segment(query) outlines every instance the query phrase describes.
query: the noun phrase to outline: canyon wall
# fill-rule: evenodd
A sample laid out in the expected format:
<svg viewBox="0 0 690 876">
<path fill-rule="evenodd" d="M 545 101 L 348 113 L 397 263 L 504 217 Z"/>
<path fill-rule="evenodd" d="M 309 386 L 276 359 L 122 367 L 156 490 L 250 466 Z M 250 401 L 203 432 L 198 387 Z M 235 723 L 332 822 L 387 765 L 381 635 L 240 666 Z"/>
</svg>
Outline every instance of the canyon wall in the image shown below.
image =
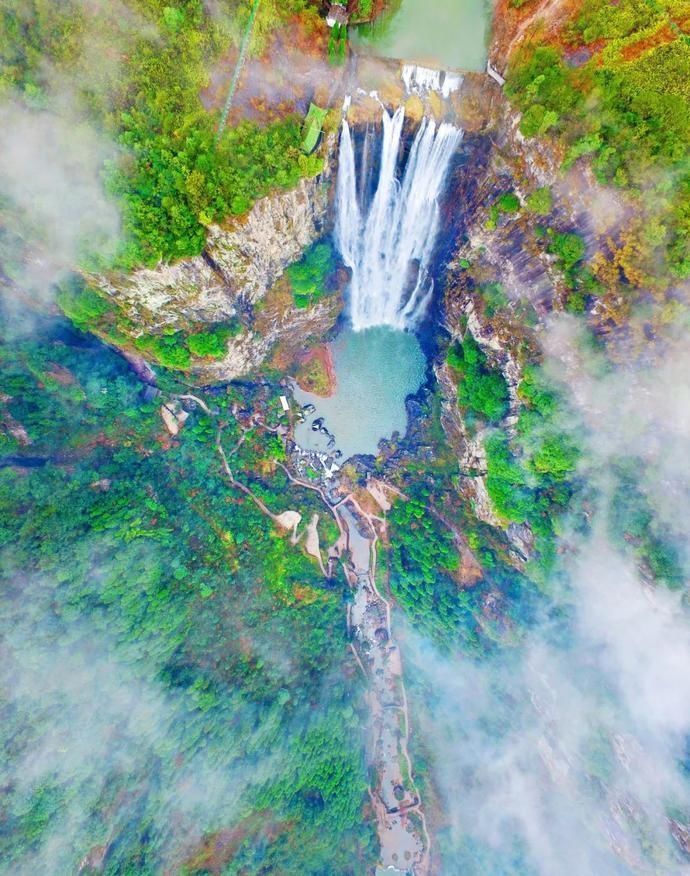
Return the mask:
<svg viewBox="0 0 690 876">
<path fill-rule="evenodd" d="M 221 361 L 194 360 L 190 371 L 201 382 L 228 380 L 244 375 L 258 367 L 279 343 L 298 348 L 311 336 L 321 337 L 333 325 L 341 307 L 340 299 L 331 298 L 307 310 L 296 309 L 285 280 L 279 283 L 286 267 L 299 259 L 308 248 L 328 231 L 330 195 L 337 135 L 329 134 L 325 142 L 324 171 L 312 179 L 302 179 L 295 189 L 277 192 L 258 200 L 246 215 L 208 226 L 206 243 L 203 254 L 171 264 L 163 263 L 152 269 L 142 268 L 129 273 L 113 272 L 86 275 L 87 282 L 112 301 L 123 316 L 127 334 L 133 341 L 138 337 L 163 333 L 196 331 L 234 318 L 241 326 L 240 333 L 229 339 L 227 356 Z"/>
</svg>

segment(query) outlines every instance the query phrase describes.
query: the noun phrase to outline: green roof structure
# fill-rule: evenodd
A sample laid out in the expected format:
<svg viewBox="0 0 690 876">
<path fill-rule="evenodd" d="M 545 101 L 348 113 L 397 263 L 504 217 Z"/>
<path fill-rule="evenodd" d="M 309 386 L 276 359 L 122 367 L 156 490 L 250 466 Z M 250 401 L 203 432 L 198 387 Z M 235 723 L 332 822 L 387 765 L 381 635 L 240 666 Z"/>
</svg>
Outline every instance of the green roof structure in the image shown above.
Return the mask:
<svg viewBox="0 0 690 876">
<path fill-rule="evenodd" d="M 301 147 L 303 152 L 307 154 L 311 154 L 317 145 L 328 110 L 319 107 L 311 102 L 309 109 L 304 121 L 302 129 L 302 142 Z"/>
</svg>

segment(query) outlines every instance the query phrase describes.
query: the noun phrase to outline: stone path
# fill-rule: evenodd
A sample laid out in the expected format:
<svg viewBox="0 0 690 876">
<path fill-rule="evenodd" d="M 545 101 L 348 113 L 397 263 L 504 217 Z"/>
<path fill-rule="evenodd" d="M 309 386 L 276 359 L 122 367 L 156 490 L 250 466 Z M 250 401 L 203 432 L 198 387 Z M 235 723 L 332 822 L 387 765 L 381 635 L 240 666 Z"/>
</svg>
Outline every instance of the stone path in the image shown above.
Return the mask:
<svg viewBox="0 0 690 876">
<path fill-rule="evenodd" d="M 368 754 L 376 779 L 369 791 L 376 817 L 380 848 L 377 876 L 401 874 L 412 876 L 428 876 L 430 869 L 430 842 L 419 792 L 415 785 L 408 749 L 409 717 L 403 677 L 401 656 L 392 634 L 390 605 L 376 587 L 376 548 L 378 540 L 377 526 L 385 528 L 385 519 L 364 512 L 352 495 L 337 498 L 337 484 L 332 481 L 326 487 L 307 482 L 293 475 L 285 464 L 275 461 L 293 483 L 317 492 L 334 515 L 340 532 L 339 551 L 347 579 L 354 593 L 354 600 L 348 611 L 348 630 L 353 633 L 353 649 L 356 659 L 370 683 L 366 697 L 370 715 Z M 233 476 L 228 462 L 247 436 L 245 431 L 235 447 L 227 455 L 221 444 L 222 430 L 218 429 L 216 444 L 225 472 L 231 483 L 252 499 L 263 512 L 279 525 L 287 523 L 267 508 L 263 502 Z M 314 531 L 318 517 L 309 524 Z"/>
</svg>

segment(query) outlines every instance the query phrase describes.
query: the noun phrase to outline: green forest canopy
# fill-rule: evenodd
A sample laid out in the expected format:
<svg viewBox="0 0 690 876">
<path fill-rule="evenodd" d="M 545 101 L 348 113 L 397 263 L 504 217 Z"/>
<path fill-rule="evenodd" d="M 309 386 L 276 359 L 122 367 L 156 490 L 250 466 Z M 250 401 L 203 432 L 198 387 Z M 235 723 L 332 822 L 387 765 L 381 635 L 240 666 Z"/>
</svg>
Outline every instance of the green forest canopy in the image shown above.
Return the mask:
<svg viewBox="0 0 690 876">
<path fill-rule="evenodd" d="M 614 5 L 605 0 L 587 0 L 559 34 L 559 44 L 551 44 L 546 36 L 536 33 L 520 47 L 510 60 L 506 93 L 522 112 L 521 131 L 527 138 L 552 133 L 566 144 L 566 167 L 582 155 L 589 155 L 597 179 L 644 195 L 644 208 L 657 218 L 647 226 L 646 247 L 667 261 L 668 272 L 678 277 L 690 277 L 690 37 L 687 33 L 687 4 L 676 0 L 648 3 L 643 0 L 622 0 Z M 583 63 L 568 63 L 569 53 L 590 52 Z"/>
<path fill-rule="evenodd" d="M 327 869 L 354 876 L 377 854 L 371 822 L 361 816 L 366 794 L 357 671 L 349 666 L 341 591 L 324 589 L 318 565 L 276 529 L 260 511 L 225 479 L 215 447 L 216 424 L 198 407 L 174 443 L 165 441 L 158 401 L 147 402 L 122 358 L 62 328 L 57 334 L 12 340 L 4 336 L 0 356 L 8 414 L 25 428 L 29 446 L 6 429 L 0 430 L 0 454 L 49 458 L 43 467 L 0 468 L 0 553 L 3 576 L 2 640 L 21 639 L 21 649 L 5 659 L 16 680 L 46 661 L 81 673 L 79 688 L 94 698 L 83 708 L 78 691 L 50 686 L 40 695 L 40 708 L 22 697 L 3 703 L 0 737 L 6 802 L 0 815 L 0 854 L 6 865 L 19 870 L 48 847 L 54 869 L 73 873 L 93 848 L 104 846 L 104 873 L 160 874 L 173 856 L 179 873 L 207 873 L 204 849 L 218 832 L 239 826 L 242 841 L 229 849 L 228 860 L 243 873 L 323 874 Z M 233 458 L 233 469 L 277 511 L 284 507 L 286 480 L 270 463 L 283 449 L 273 436 L 252 433 Z M 35 761 L 29 777 L 12 771 L 44 745 L 49 732 L 89 736 L 80 756 Z M 207 399 L 217 411 L 228 447 L 237 443 L 239 429 L 227 411 L 233 402 L 248 403 L 234 389 Z M 145 726 L 129 727 L 118 703 L 130 703 L 138 718 L 145 707 Z M 203 775 L 203 792 L 190 810 L 183 800 Z M 299 507 L 302 500 L 297 492 L 289 500 Z"/>
<path fill-rule="evenodd" d="M 103 169 L 108 190 L 118 201 L 123 217 L 123 238 L 114 265 L 126 269 L 199 254 L 204 244 L 206 224 L 248 211 L 255 200 L 274 189 L 294 186 L 300 177 L 318 174 L 322 163 L 317 156 L 302 153 L 301 118 L 293 116 L 264 127 L 248 122 L 224 131 L 216 147 L 214 137 L 217 114 L 205 110 L 200 97 L 212 67 L 246 19 L 245 3 L 234 8 L 229 17 L 212 15 L 201 0 L 133 0 L 127 12 L 89 15 L 85 6 L 72 0 L 57 5 L 45 0 L 12 0 L 0 10 L 0 94 L 18 95 L 28 107 L 51 112 L 56 71 L 75 83 L 80 113 L 119 145 L 122 154 Z M 257 49 L 269 31 L 292 13 L 308 14 L 304 0 L 265 1 L 257 28 Z M 116 54 L 116 63 L 104 63 L 90 44 L 111 46 L 108 55 Z M 98 263 L 98 252 L 90 255 Z"/>
</svg>

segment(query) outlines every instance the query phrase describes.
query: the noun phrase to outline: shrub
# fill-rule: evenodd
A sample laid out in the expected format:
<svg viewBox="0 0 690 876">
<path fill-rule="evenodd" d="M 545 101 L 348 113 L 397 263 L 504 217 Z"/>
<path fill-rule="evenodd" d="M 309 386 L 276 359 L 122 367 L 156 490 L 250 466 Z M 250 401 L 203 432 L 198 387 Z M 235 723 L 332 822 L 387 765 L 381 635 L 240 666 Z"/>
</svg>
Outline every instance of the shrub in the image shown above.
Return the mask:
<svg viewBox="0 0 690 876">
<path fill-rule="evenodd" d="M 564 168 L 570 167 L 579 157 L 597 152 L 601 149 L 603 142 L 601 135 L 596 132 L 582 137 L 573 143 L 569 150 L 563 163 Z"/>
<path fill-rule="evenodd" d="M 210 330 L 189 335 L 187 339 L 187 346 L 192 355 L 202 358 L 206 357 L 209 358 L 220 359 L 224 358 L 227 353 L 227 341 L 232 335 L 237 333 L 233 326 L 223 325 Z"/>
<path fill-rule="evenodd" d="M 467 596 L 449 573 L 458 567 L 459 559 L 453 534 L 429 514 L 425 495 L 402 502 L 396 502 L 388 515 L 391 528 L 390 573 L 391 591 L 396 601 L 420 627 L 430 634 L 440 643 L 454 640 L 458 636 L 460 624 L 467 614 Z"/>
<path fill-rule="evenodd" d="M 334 65 L 340 65 L 344 62 L 347 51 L 348 31 L 346 26 L 336 23 L 331 29 L 328 44 L 328 52 L 329 62 Z"/>
<path fill-rule="evenodd" d="M 535 49 L 526 45 L 511 65 L 506 90 L 508 96 L 514 99 L 520 108 L 524 111 L 533 106 L 539 107 L 538 117 L 543 125 L 546 113 L 550 111 L 555 117 L 547 127 L 556 122 L 561 114 L 567 113 L 580 105 L 583 98 L 582 93 L 576 90 L 571 80 L 572 71 L 563 63 L 559 51 L 549 46 L 540 46 Z"/>
<path fill-rule="evenodd" d="M 247 212 L 257 199 L 277 188 L 291 188 L 302 176 L 315 174 L 322 168 L 318 156 L 301 156 L 301 119 L 294 115 L 263 127 L 248 121 L 222 130 L 219 139 L 216 135 L 216 119 L 203 108 L 199 95 L 211 46 L 210 23 L 198 11 L 202 4 L 196 4 L 197 13 L 183 14 L 181 9 L 165 7 L 164 17 L 167 36 L 161 44 L 140 40 L 127 62 L 128 87 L 137 99 L 122 111 L 116 121 L 118 138 L 127 158 L 109 164 L 107 176 L 109 191 L 119 199 L 123 215 L 124 241 L 117 255 L 117 267 L 129 268 L 198 255 L 204 246 L 207 224 Z"/>
<path fill-rule="evenodd" d="M 446 359 L 447 363 L 454 369 L 459 371 L 463 366 L 464 358 L 463 349 L 463 345 L 461 341 L 457 341 L 452 345 L 450 346 L 447 352 Z"/>
<path fill-rule="evenodd" d="M 534 503 L 531 492 L 526 488 L 525 477 L 521 468 L 514 460 L 509 448 L 508 440 L 503 434 L 495 433 L 484 442 L 487 462 L 487 473 L 486 482 L 487 490 L 497 513 L 508 521 L 523 522 L 529 518 Z"/>
<path fill-rule="evenodd" d="M 547 384 L 543 377 L 539 368 L 533 365 L 527 365 L 524 370 L 523 377 L 519 385 L 518 391 L 519 397 L 538 413 L 541 417 L 549 417 L 556 414 L 558 401 L 555 393 Z"/>
<path fill-rule="evenodd" d="M 684 579 L 681 557 L 668 531 L 660 527 L 653 512 L 653 508 L 641 485 L 641 474 L 645 469 L 640 459 L 625 457 L 613 466 L 615 485 L 608 510 L 608 526 L 615 543 L 624 551 L 633 553 L 637 561 L 646 565 L 656 581 L 672 589 L 682 587 Z"/>
<path fill-rule="evenodd" d="M 536 190 L 526 197 L 525 204 L 527 210 L 540 216 L 545 216 L 551 213 L 553 206 L 553 197 L 550 188 L 546 187 Z"/>
<path fill-rule="evenodd" d="M 296 306 L 300 308 L 305 308 L 315 303 L 325 294 L 328 275 L 332 272 L 334 264 L 334 254 L 329 242 L 321 242 L 312 246 L 299 261 L 289 266 L 286 271 L 286 275 L 291 285 Z"/>
<path fill-rule="evenodd" d="M 586 248 L 584 241 L 578 234 L 565 232 L 563 233 L 554 233 L 551 238 L 548 248 L 549 252 L 557 256 L 562 268 L 567 271 L 571 268 L 585 256 Z"/>
<path fill-rule="evenodd" d="M 499 212 L 504 213 L 515 213 L 519 211 L 521 205 L 518 196 L 513 192 L 508 192 L 501 195 L 496 202 Z"/>
<path fill-rule="evenodd" d="M 480 373 L 464 381 L 461 390 L 459 387 L 459 398 L 460 402 L 491 422 L 496 422 L 503 418 L 507 412 L 508 404 L 507 388 L 504 378 L 498 371 L 487 373 Z"/>
<path fill-rule="evenodd" d="M 181 370 L 188 368 L 191 363 L 190 353 L 184 341 L 184 336 L 182 332 L 176 332 L 172 334 L 160 336 L 142 336 L 134 341 L 136 347 L 152 356 L 157 362 L 167 368 Z"/>
<path fill-rule="evenodd" d="M 547 110 L 542 104 L 534 104 L 527 109 L 523 115 L 519 125 L 520 131 L 524 136 L 529 138 L 544 134 L 553 126 L 558 122 L 558 114 L 553 110 Z"/>
<path fill-rule="evenodd" d="M 545 438 L 532 457 L 530 462 L 531 466 L 536 473 L 541 475 L 548 474 L 556 480 L 563 480 L 574 471 L 579 454 L 577 449 L 563 433 L 556 433 Z"/>
<path fill-rule="evenodd" d="M 490 318 L 494 316 L 496 312 L 506 307 L 508 303 L 508 298 L 504 291 L 500 283 L 490 283 L 479 286 L 479 290 L 486 305 L 486 315 Z"/>
<path fill-rule="evenodd" d="M 685 158 L 690 148 L 690 41 L 679 27 L 677 7 L 669 3 L 646 3 L 633 0 L 612 4 L 606 0 L 585 0 L 570 16 L 563 32 L 569 45 L 592 44 L 592 58 L 576 68 L 565 64 L 559 47 L 538 44 L 545 37 L 537 34 L 511 57 L 505 92 L 522 113 L 520 129 L 526 137 L 540 136 L 557 124 L 564 151 L 566 168 L 581 156 L 590 156 L 592 169 L 600 183 L 630 188 L 637 199 L 643 198 L 646 213 L 658 212 L 668 231 L 664 252 L 653 252 L 657 244 L 650 242 L 641 250 L 639 260 L 668 282 L 674 277 L 684 278 L 690 275 L 690 248 L 688 244 L 687 193 L 681 193 L 678 183 L 672 196 L 667 198 L 662 185 L 655 192 L 648 179 L 680 178 L 685 172 Z M 574 308 L 579 308 L 581 299 L 575 299 Z M 595 45 L 599 41 L 608 43 L 605 47 Z"/>
</svg>

